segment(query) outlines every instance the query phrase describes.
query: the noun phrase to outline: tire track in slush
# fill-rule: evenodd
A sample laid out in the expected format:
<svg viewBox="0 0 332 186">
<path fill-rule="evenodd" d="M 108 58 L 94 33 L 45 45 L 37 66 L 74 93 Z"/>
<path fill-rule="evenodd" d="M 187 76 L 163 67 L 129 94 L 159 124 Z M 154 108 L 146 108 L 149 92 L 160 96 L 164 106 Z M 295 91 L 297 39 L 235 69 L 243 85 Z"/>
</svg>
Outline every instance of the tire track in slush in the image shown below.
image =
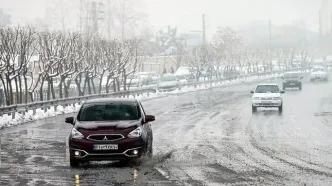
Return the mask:
<svg viewBox="0 0 332 186">
<path fill-rule="evenodd" d="M 318 175 L 323 175 L 328 177 L 332 177 L 332 173 L 330 172 L 319 170 L 312 168 L 311 168 L 308 166 L 304 166 L 297 164 L 299 163 L 291 162 L 283 158 L 274 155 L 278 154 L 278 152 L 272 150 L 272 149 L 265 147 L 261 147 L 256 139 L 255 139 L 253 130 L 251 130 L 252 120 L 252 118 L 251 118 L 247 125 L 246 130 L 250 137 L 250 144 L 256 149 L 266 156 L 274 160 L 276 160 L 282 163 L 286 164 L 299 170 L 303 170 L 309 173 L 314 173 Z M 319 166 L 319 168 L 323 168 L 325 167 Z M 332 171 L 331 167 L 327 169 L 331 169 Z"/>
<path fill-rule="evenodd" d="M 234 170 L 228 181 L 225 177 L 226 180 L 220 179 L 215 176 L 213 177 L 211 172 L 206 170 L 202 172 L 204 173 L 206 178 L 214 178 L 218 183 L 223 182 L 231 182 L 232 184 L 241 183 L 247 183 L 249 182 L 254 183 L 258 181 L 248 178 L 244 179 L 245 175 L 255 175 L 255 177 L 265 175 L 265 179 L 270 181 L 281 178 L 279 176 L 274 174 L 270 171 L 263 171 L 261 167 L 265 165 L 257 159 L 253 158 L 253 156 L 246 153 L 242 147 L 231 140 L 222 140 L 225 138 L 221 138 L 222 146 L 220 150 L 220 145 L 214 143 L 206 145 L 211 142 L 208 136 L 197 133 L 197 131 L 207 131 L 207 129 L 211 129 L 210 123 L 219 118 L 223 118 L 223 114 L 218 107 L 222 107 L 223 109 L 233 107 L 234 103 L 232 104 L 213 106 L 209 108 L 214 112 L 208 112 L 211 110 L 205 110 L 207 113 L 203 112 L 206 118 L 210 118 L 208 121 L 196 120 L 197 123 L 199 123 L 200 128 L 196 128 L 196 132 L 194 135 L 204 137 L 199 139 L 191 149 L 193 149 L 194 159 L 216 160 L 217 157 L 209 157 L 206 153 L 202 153 L 202 149 L 206 150 L 209 148 L 213 150 L 215 154 L 221 155 L 225 158 L 230 162 L 234 163 L 243 164 L 244 159 L 234 157 L 234 154 L 241 152 L 244 158 L 252 157 L 254 162 L 258 162 L 259 166 L 252 166 L 251 168 L 256 170 L 238 172 Z M 236 131 L 236 127 L 231 127 L 238 122 L 237 118 L 231 117 L 231 113 L 229 113 L 224 117 L 227 118 L 228 126 L 231 126 L 228 132 L 232 134 Z M 212 162 L 216 166 L 218 165 L 225 168 L 226 167 L 218 163 Z M 220 174 L 223 172 L 216 174 L 220 176 L 218 177 L 228 175 L 226 174 Z M 203 141 L 208 143 L 199 144 L 198 142 L 202 142 Z M 211 164 L 211 161 L 207 161 L 206 164 Z M 214 167 L 214 168 L 216 172 L 221 172 Z M 224 148 L 224 146 L 231 147 L 229 148 Z M 271 171 L 274 168 L 269 167 Z M 188 144 L 185 148 L 189 148 Z M 204 164 L 200 166 L 208 166 Z"/>
</svg>

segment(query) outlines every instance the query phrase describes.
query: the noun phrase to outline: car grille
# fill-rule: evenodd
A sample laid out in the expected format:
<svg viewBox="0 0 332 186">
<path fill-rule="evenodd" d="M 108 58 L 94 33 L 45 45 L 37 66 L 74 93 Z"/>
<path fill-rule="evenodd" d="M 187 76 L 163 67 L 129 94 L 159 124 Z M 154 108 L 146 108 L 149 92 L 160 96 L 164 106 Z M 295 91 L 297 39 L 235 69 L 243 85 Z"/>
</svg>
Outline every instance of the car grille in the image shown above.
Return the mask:
<svg viewBox="0 0 332 186">
<path fill-rule="evenodd" d="M 274 98 L 261 98 L 261 100 L 272 100 Z"/>
<path fill-rule="evenodd" d="M 256 105 L 261 106 L 277 106 L 280 104 L 276 103 L 259 103 Z"/>
<path fill-rule="evenodd" d="M 87 139 L 95 141 L 114 141 L 119 140 L 124 138 L 124 136 L 120 134 L 94 134 L 96 135 L 91 135 L 87 137 Z"/>
</svg>

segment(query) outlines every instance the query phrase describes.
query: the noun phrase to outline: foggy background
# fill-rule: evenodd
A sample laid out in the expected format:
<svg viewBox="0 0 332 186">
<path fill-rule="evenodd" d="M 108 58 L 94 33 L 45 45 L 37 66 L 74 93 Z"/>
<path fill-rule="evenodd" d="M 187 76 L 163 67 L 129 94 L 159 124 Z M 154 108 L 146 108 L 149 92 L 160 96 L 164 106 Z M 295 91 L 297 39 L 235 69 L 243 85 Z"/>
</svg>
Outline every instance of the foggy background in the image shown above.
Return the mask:
<svg viewBox="0 0 332 186">
<path fill-rule="evenodd" d="M 126 23 L 125 32 L 127 36 L 140 33 L 148 29 L 150 32 L 155 32 L 167 25 L 176 26 L 180 32 L 185 33 L 202 28 L 201 14 L 206 14 L 206 37 L 210 40 L 218 27 L 229 26 L 237 30 L 245 30 L 258 25 L 263 26 L 267 25 L 269 20 L 275 25 L 287 25 L 300 23 L 310 31 L 315 32 L 319 32 L 319 10 L 321 6 L 321 1 L 317 0 L 253 0 L 249 1 L 245 0 L 166 0 L 105 0 L 95 1 L 104 4 L 97 8 L 99 21 L 98 31 L 106 35 L 108 21 L 111 26 L 111 38 L 121 37 L 121 25 L 118 20 L 124 13 L 128 19 L 134 19 L 138 23 L 134 26 L 129 23 Z M 87 16 L 79 14 L 86 14 L 87 11 L 91 11 L 91 1 L 87 0 L 57 0 L 53 1 L 47 0 L 30 0 L 26 1 L 18 0 L 0 0 L 0 8 L 7 14 L 11 16 L 11 24 L 37 24 L 37 26 L 51 29 L 80 30 L 80 20 L 85 21 Z M 246 37 L 250 37 L 250 33 L 246 33 Z M 127 20 L 125 22 L 133 22 L 133 20 Z M 125 8 L 123 8 L 123 2 L 125 2 Z"/>
</svg>

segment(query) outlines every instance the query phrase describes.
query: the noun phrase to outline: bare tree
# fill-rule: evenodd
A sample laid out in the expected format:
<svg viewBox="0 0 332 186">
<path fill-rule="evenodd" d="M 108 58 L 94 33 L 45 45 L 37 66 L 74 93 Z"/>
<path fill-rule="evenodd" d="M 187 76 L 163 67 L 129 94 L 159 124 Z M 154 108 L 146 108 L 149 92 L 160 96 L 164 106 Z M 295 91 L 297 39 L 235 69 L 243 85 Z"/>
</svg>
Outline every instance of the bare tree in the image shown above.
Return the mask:
<svg viewBox="0 0 332 186">
<path fill-rule="evenodd" d="M 20 99 L 22 103 L 23 97 L 22 84 L 21 77 L 23 77 L 24 81 L 24 91 L 25 93 L 24 98 L 24 102 L 27 103 L 28 101 L 29 90 L 31 89 L 33 85 L 34 77 L 33 71 L 30 70 L 34 68 L 34 62 L 31 62 L 31 58 L 35 53 L 37 45 L 36 39 L 37 39 L 36 33 L 33 27 L 24 27 L 24 28 L 20 30 L 19 34 L 20 38 L 19 48 L 20 50 L 19 63 L 22 69 L 22 76 L 18 76 L 20 89 L 19 90 L 20 96 L 19 101 Z M 30 95 L 31 101 L 33 101 L 33 97 L 31 93 Z M 28 76 L 30 81 L 29 83 L 28 81 Z M 34 86 L 33 90 L 33 92 L 35 88 Z"/>
<path fill-rule="evenodd" d="M 186 57 L 188 57 L 187 60 L 192 71 L 195 72 L 195 77 L 198 82 L 199 80 L 202 75 L 203 71 L 207 69 L 211 63 L 210 64 L 211 53 L 209 53 L 209 50 L 203 49 L 203 47 L 201 48 L 194 48 L 191 54 Z"/>
<path fill-rule="evenodd" d="M 17 101 L 14 97 L 14 88 L 15 88 L 15 92 L 16 91 L 18 90 L 17 77 L 22 68 L 22 65 L 17 63 L 17 58 L 19 54 L 19 50 L 18 46 L 19 40 L 19 35 L 20 29 L 21 28 L 18 27 L 14 28 L 1 28 L 0 31 L 0 38 L 1 46 L 0 44 L 1 58 L 2 60 L 5 65 L 3 71 L 3 76 L 1 76 L 1 80 L 4 86 L 7 106 Z M 15 87 L 12 84 L 12 80 L 16 81 L 15 82 Z"/>
<path fill-rule="evenodd" d="M 40 99 L 43 100 L 43 90 L 45 79 L 47 82 L 47 99 L 55 99 L 54 80 L 59 81 L 59 65 L 68 58 L 66 51 L 67 48 L 66 35 L 59 32 L 52 32 L 48 33 L 43 33 L 39 34 L 39 44 L 40 62 L 39 66 L 40 74 Z"/>
</svg>

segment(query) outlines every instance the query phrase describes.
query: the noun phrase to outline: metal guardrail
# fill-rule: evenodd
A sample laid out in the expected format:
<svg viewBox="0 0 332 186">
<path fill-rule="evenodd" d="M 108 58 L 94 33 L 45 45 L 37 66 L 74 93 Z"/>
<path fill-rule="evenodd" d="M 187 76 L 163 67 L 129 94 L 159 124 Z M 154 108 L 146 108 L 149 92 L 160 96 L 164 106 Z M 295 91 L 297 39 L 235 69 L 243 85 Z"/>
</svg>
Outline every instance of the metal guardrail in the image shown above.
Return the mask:
<svg viewBox="0 0 332 186">
<path fill-rule="evenodd" d="M 53 106 L 56 112 L 56 106 L 62 105 L 63 106 L 70 105 L 83 102 L 90 99 L 100 98 L 115 97 L 127 97 L 131 95 L 135 97 L 136 95 L 140 95 L 147 92 L 149 98 L 149 93 L 155 93 L 158 86 L 150 86 L 148 87 L 143 87 L 137 88 L 133 90 L 114 92 L 110 93 L 106 93 L 76 97 L 43 101 L 33 103 L 23 104 L 12 105 L 3 107 L 0 107 L 0 115 L 7 114 L 11 114 L 13 119 L 15 118 L 15 113 L 17 112 L 23 114 L 23 115 L 30 110 L 32 110 L 34 115 L 36 114 L 36 109 L 42 109 L 46 110 Z M 242 75 L 231 77 L 226 78 L 207 81 L 201 82 L 191 82 L 186 84 L 182 84 L 182 87 L 187 86 L 196 86 L 204 84 L 210 84 L 210 87 L 213 83 L 217 83 L 219 82 L 235 80 L 241 78 L 246 78 L 254 76 L 260 76 L 284 73 L 288 71 L 303 70 L 307 69 L 290 69 L 290 70 L 270 72 Z"/>
</svg>

